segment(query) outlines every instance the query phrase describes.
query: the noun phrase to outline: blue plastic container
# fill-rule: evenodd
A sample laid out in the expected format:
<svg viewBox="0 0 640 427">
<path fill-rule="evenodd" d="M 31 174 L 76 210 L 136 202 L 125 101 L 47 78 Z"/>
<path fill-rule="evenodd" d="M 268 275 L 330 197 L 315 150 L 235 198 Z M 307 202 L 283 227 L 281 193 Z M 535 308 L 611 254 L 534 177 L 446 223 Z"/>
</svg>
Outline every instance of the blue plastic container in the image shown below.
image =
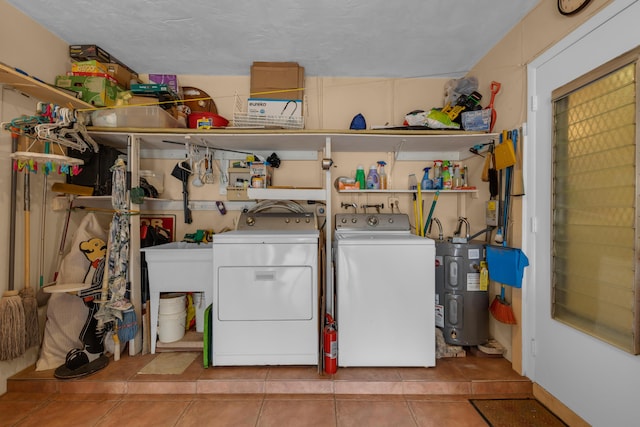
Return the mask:
<svg viewBox="0 0 640 427">
<path fill-rule="evenodd" d="M 524 269 L 529 265 L 529 261 L 527 257 L 521 249 L 508 247 L 488 245 L 486 247 L 486 255 L 490 278 L 492 280 L 512 287 L 521 288 Z"/>
</svg>

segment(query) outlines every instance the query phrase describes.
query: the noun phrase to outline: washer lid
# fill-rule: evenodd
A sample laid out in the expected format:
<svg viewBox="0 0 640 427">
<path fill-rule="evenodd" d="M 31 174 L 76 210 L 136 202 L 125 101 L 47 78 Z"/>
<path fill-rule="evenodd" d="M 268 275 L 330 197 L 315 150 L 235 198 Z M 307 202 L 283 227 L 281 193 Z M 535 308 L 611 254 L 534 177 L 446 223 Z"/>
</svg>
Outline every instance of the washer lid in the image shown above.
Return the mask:
<svg viewBox="0 0 640 427">
<path fill-rule="evenodd" d="M 304 243 L 310 243 L 317 244 L 319 237 L 319 230 L 299 230 L 295 231 L 291 230 L 237 230 L 213 235 L 213 244 L 261 243 L 287 244 Z"/>
</svg>

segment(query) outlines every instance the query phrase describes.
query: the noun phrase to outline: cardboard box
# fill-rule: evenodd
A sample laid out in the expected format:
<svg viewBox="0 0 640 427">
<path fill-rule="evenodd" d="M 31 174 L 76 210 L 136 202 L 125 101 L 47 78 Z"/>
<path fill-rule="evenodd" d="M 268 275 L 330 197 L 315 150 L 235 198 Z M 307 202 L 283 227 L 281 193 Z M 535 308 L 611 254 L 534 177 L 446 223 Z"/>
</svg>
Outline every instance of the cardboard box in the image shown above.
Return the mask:
<svg viewBox="0 0 640 427">
<path fill-rule="evenodd" d="M 81 61 L 72 63 L 72 73 L 79 73 L 77 72 L 86 73 L 97 73 L 108 74 L 108 69 L 106 65 L 96 60 L 90 60 L 86 61 Z"/>
<path fill-rule="evenodd" d="M 175 93 L 179 93 L 179 89 L 178 84 L 177 75 L 161 74 L 149 74 L 148 77 L 150 82 L 160 84 L 165 84 L 169 86 Z"/>
<path fill-rule="evenodd" d="M 116 63 L 107 63 L 106 66 L 108 74 L 114 78 L 122 86 L 127 89 L 131 89 L 131 82 L 137 83 L 139 82 L 138 75 L 132 72 L 128 68 Z"/>
<path fill-rule="evenodd" d="M 271 99 L 251 98 L 248 101 L 248 106 L 247 111 L 250 116 L 273 116 L 296 117 L 302 117 L 302 100 Z"/>
<path fill-rule="evenodd" d="M 97 60 L 104 63 L 107 63 L 111 62 L 111 58 L 110 54 L 96 45 L 92 44 L 85 45 L 69 45 L 69 54 L 72 59 L 76 61 L 80 61 Z"/>
<path fill-rule="evenodd" d="M 298 99 L 302 100 L 304 94 L 303 90 L 293 90 L 304 88 L 304 67 L 300 67 L 297 62 L 254 62 L 251 68 L 251 88 L 250 86 L 251 97 L 256 98 L 285 99 L 285 100 Z"/>
<path fill-rule="evenodd" d="M 268 163 L 260 162 L 249 162 L 250 183 L 250 187 L 255 188 L 267 188 L 272 185 L 271 181 L 272 179 L 273 167 L 269 166 Z"/>
<path fill-rule="evenodd" d="M 117 96 L 122 89 L 110 79 L 104 77 L 82 76 L 63 76 L 57 76 L 55 85 L 62 88 L 82 93 L 82 100 L 95 106 L 107 107 L 115 105 Z"/>
</svg>

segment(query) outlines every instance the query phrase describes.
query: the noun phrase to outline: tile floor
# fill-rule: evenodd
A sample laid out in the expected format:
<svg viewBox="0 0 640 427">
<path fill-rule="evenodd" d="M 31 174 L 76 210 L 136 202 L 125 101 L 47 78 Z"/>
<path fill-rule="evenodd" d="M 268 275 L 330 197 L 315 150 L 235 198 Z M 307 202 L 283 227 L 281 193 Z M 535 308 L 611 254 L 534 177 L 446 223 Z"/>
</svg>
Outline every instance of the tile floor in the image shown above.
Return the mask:
<svg viewBox="0 0 640 427">
<path fill-rule="evenodd" d="M 532 382 L 513 371 L 509 362 L 501 358 L 467 357 L 438 360 L 436 368 L 339 368 L 338 373 L 332 376 L 318 374 L 315 367 L 300 366 L 286 367 L 216 367 L 204 369 L 199 357 L 180 375 L 140 374 L 140 370 L 157 356 L 148 354 L 134 357 L 123 355 L 122 359 L 93 375 L 75 380 L 56 380 L 52 371 L 35 371 L 32 366 L 8 379 L 8 392 L 0 397 L 0 426 L 146 426 L 444 426 L 483 426 L 488 425 L 469 402 L 469 398 L 532 397 Z"/>
</svg>

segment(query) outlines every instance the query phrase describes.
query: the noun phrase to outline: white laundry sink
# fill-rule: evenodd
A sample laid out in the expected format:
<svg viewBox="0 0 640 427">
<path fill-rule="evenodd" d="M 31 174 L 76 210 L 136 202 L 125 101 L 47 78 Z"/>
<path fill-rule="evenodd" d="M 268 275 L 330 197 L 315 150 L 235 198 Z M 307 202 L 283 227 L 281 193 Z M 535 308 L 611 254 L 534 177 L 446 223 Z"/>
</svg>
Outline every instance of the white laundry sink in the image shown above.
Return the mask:
<svg viewBox="0 0 640 427">
<path fill-rule="evenodd" d="M 204 296 L 205 308 L 212 304 L 213 300 L 212 291 L 213 261 L 212 243 L 171 242 L 166 244 L 142 248 L 148 267 L 151 323 L 151 354 L 155 353 L 159 302 L 160 292 L 203 292 Z"/>
</svg>

